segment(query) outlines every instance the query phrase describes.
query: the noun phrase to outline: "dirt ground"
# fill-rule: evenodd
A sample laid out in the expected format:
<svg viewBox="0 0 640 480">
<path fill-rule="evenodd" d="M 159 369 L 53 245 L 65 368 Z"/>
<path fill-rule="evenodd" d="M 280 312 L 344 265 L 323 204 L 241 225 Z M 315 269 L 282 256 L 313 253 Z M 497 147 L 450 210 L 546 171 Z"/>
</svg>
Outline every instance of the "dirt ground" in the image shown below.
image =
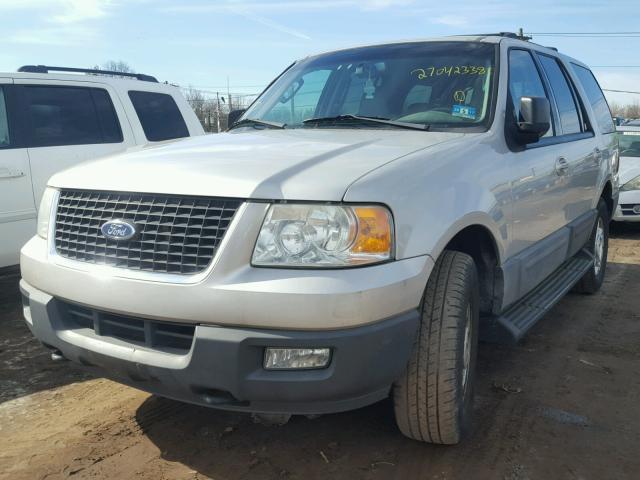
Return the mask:
<svg viewBox="0 0 640 480">
<path fill-rule="evenodd" d="M 597 296 L 568 295 L 532 330 L 524 342 L 514 347 L 481 344 L 474 430 L 469 440 L 453 448 L 424 445 L 404 438 L 396 430 L 389 401 L 355 411 L 316 418 L 294 417 L 286 426 L 268 427 L 254 423 L 249 415 L 222 412 L 161 399 L 92 375 L 68 362 L 51 362 L 48 352 L 32 339 L 22 320 L 16 275 L 0 279 L 0 479 L 113 478 L 178 479 L 362 479 L 627 479 L 640 479 L 640 228 L 616 228 L 612 234 L 606 283 Z"/>
</svg>

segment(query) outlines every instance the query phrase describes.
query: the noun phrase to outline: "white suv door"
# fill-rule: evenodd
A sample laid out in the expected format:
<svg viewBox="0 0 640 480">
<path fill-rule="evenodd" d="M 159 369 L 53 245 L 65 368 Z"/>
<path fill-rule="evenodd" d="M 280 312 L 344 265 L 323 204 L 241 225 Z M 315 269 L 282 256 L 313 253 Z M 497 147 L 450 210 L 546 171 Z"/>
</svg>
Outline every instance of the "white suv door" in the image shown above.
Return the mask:
<svg viewBox="0 0 640 480">
<path fill-rule="evenodd" d="M 35 202 L 39 202 L 48 180 L 53 174 L 83 161 L 121 152 L 135 143 L 130 126 L 125 122 L 120 122 L 119 118 L 126 119 L 123 108 L 115 94 L 111 95 L 106 85 L 93 84 L 89 82 L 48 81 L 16 79 L 15 84 L 21 98 L 21 105 L 27 119 L 26 126 Z"/>
<path fill-rule="evenodd" d="M 17 130 L 13 121 L 17 113 L 11 89 L 13 83 L 12 79 L 0 78 L 0 268 L 17 264 L 19 260 L 19 251 L 21 247 L 35 232 L 36 218 L 36 207 L 33 194 L 28 153 Z"/>
</svg>

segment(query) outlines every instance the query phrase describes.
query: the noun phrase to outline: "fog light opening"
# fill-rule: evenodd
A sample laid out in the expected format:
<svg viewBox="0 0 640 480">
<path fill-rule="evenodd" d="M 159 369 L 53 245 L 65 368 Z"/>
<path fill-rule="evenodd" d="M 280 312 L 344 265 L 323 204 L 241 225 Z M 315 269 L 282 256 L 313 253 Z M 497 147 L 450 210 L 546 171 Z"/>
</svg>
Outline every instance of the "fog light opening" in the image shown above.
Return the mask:
<svg viewBox="0 0 640 480">
<path fill-rule="evenodd" d="M 325 368 L 329 365 L 331 357 L 331 348 L 282 348 L 266 347 L 264 357 L 264 368 L 267 370 L 287 370 L 320 369 Z"/>
</svg>

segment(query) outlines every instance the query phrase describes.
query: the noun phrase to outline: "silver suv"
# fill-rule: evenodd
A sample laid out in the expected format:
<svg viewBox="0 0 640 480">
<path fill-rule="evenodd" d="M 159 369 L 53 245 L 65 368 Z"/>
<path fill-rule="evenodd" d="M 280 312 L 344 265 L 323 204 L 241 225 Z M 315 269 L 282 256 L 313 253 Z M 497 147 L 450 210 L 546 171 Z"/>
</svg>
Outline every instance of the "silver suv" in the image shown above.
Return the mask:
<svg viewBox="0 0 640 480">
<path fill-rule="evenodd" d="M 460 441 L 470 423 L 478 338 L 515 343 L 571 288 L 592 294 L 600 288 L 605 273 L 609 221 L 617 203 L 617 145 L 611 113 L 594 77 L 585 64 L 544 47 L 501 34 L 375 45 L 331 52 L 302 59 L 283 72 L 225 134 L 195 138 L 180 143 L 85 164 L 53 176 L 39 212 L 38 233 L 21 251 L 25 319 L 36 337 L 63 357 L 95 368 L 116 380 L 156 394 L 221 409 L 280 414 L 318 414 L 355 409 L 393 395 L 397 425 L 406 436 L 422 441 L 450 444 Z"/>
</svg>

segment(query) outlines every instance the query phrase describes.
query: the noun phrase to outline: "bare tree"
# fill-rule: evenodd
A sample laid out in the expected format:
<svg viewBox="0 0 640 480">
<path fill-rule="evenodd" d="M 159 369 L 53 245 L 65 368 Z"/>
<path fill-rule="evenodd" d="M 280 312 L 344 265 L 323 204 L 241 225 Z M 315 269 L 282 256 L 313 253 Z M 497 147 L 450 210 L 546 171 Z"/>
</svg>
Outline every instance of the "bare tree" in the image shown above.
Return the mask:
<svg viewBox="0 0 640 480">
<path fill-rule="evenodd" d="M 205 108 L 206 100 L 203 92 L 192 87 L 188 87 L 184 92 L 186 100 L 190 105 L 194 111 L 199 120 L 204 124 L 205 112 Z"/>
<path fill-rule="evenodd" d="M 640 118 L 640 102 L 636 100 L 631 104 L 627 104 L 624 110 L 625 117 L 627 118 L 636 119 Z"/>
<path fill-rule="evenodd" d="M 613 116 L 617 116 L 620 117 L 624 116 L 624 113 L 625 107 L 617 102 L 613 101 L 612 100 L 609 104 L 610 109 Z"/>
<path fill-rule="evenodd" d="M 119 72 L 124 73 L 135 73 L 134 69 L 127 63 L 121 60 L 117 61 L 111 60 L 102 64 L 102 69 L 106 70 Z"/>
</svg>

